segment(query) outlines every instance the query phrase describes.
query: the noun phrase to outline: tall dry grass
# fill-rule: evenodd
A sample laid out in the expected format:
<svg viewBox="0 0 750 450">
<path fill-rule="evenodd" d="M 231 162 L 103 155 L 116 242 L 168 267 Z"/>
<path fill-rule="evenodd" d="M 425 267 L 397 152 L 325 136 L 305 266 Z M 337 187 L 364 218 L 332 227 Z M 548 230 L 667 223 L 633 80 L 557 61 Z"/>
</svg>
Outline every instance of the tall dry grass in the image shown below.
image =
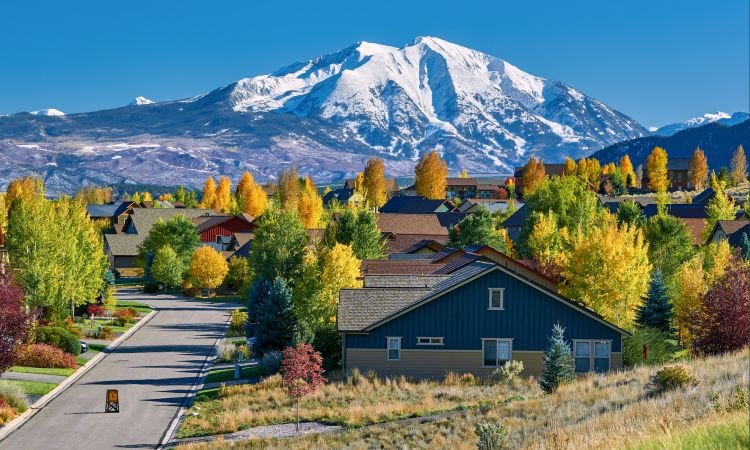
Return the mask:
<svg viewBox="0 0 750 450">
<path fill-rule="evenodd" d="M 186 450 L 212 450 L 222 448 L 251 449 L 259 448 L 273 449 L 342 448 L 349 449 L 394 448 L 434 449 L 438 448 L 467 449 L 476 448 L 475 424 L 481 421 L 501 423 L 510 431 L 511 448 L 546 449 L 605 449 L 626 447 L 639 440 L 681 431 L 702 423 L 719 423 L 737 416 L 738 412 L 747 415 L 747 403 L 738 404 L 736 392 L 747 392 L 749 358 L 746 350 L 738 353 L 698 360 L 690 363 L 703 382 L 687 389 L 654 394 L 650 384 L 651 377 L 660 367 L 644 367 L 617 373 L 587 376 L 561 388 L 553 395 L 531 395 L 504 402 L 495 402 L 478 409 L 471 409 L 449 418 L 418 424 L 392 423 L 367 427 L 329 435 L 314 435 L 291 439 L 264 439 L 232 443 L 197 444 L 179 447 Z M 390 382 L 390 387 L 384 390 L 387 384 L 370 381 L 365 390 L 370 395 L 395 390 L 408 397 L 404 390 L 418 390 L 424 395 L 429 392 L 433 400 L 438 397 L 437 391 L 448 392 L 452 398 L 479 401 L 478 395 L 492 395 L 487 386 L 446 386 L 436 383 L 403 385 L 398 389 L 398 383 Z M 533 391 L 533 387 L 525 383 L 510 388 Z M 334 395 L 327 391 L 323 398 Z"/>
</svg>

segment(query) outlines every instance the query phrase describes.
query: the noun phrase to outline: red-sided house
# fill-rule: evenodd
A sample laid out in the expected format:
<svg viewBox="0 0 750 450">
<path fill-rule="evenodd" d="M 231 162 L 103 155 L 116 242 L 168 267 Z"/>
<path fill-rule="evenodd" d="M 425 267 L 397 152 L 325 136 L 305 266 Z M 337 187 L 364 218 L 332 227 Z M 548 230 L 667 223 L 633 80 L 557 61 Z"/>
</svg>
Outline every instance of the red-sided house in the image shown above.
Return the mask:
<svg viewBox="0 0 750 450">
<path fill-rule="evenodd" d="M 232 216 L 203 216 L 192 219 L 200 236 L 200 242 L 220 244 L 222 250 L 225 250 L 232 236 L 236 233 L 249 233 L 254 231 L 256 227 L 253 222 L 254 218 L 246 214 Z"/>
</svg>

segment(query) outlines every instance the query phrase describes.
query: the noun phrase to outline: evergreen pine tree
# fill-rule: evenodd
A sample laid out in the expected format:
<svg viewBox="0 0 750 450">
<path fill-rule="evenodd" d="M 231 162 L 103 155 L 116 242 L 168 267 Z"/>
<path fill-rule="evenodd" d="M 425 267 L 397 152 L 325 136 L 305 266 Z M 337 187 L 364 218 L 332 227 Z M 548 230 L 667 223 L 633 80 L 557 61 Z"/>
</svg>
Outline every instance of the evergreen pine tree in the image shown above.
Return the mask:
<svg viewBox="0 0 750 450">
<path fill-rule="evenodd" d="M 665 333 L 671 333 L 671 322 L 673 314 L 673 308 L 668 296 L 662 272 L 658 268 L 654 273 L 649 289 L 648 296 L 637 311 L 636 322 L 639 326 L 653 328 Z"/>
<path fill-rule="evenodd" d="M 256 341 L 252 350 L 259 355 L 275 350 L 282 350 L 287 347 L 293 345 L 296 322 L 292 304 L 292 291 L 282 278 L 277 278 L 272 281 L 261 279 L 256 282 L 250 292 L 248 306 L 248 336 L 255 337 Z"/>
<path fill-rule="evenodd" d="M 539 382 L 542 389 L 547 393 L 551 393 L 555 391 L 559 385 L 572 380 L 575 376 L 574 367 L 574 361 L 570 346 L 564 339 L 564 329 L 557 323 L 553 328 L 552 336 L 550 339 L 550 347 L 545 353 L 543 360 L 543 370 Z"/>
<path fill-rule="evenodd" d="M 741 253 L 744 258 L 750 260 L 750 237 L 749 237 L 747 232 L 746 232 L 742 234 L 742 235 L 740 247 Z"/>
</svg>

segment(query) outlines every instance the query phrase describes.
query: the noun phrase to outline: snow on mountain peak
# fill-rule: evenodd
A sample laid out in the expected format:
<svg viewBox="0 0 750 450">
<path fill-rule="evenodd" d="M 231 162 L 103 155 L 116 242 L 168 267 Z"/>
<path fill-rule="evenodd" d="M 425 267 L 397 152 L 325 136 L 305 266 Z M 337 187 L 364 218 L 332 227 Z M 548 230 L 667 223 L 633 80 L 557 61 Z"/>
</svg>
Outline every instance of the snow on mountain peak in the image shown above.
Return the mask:
<svg viewBox="0 0 750 450">
<path fill-rule="evenodd" d="M 65 113 L 57 109 L 51 108 L 50 108 L 31 112 L 32 115 L 47 116 L 57 116 L 57 117 L 66 115 L 65 114 Z"/>
<path fill-rule="evenodd" d="M 136 98 L 129 103 L 128 102 L 128 106 L 138 106 L 151 104 L 155 103 L 155 102 L 145 97 L 141 96 L 137 96 Z"/>
<path fill-rule="evenodd" d="M 682 130 L 700 126 L 715 122 L 721 123 L 727 125 L 732 125 L 746 121 L 750 117 L 749 113 L 737 112 L 731 115 L 725 112 L 718 111 L 714 113 L 706 113 L 698 117 L 694 117 L 684 121 L 667 125 L 650 131 L 657 135 L 666 136 L 671 136 Z"/>
</svg>

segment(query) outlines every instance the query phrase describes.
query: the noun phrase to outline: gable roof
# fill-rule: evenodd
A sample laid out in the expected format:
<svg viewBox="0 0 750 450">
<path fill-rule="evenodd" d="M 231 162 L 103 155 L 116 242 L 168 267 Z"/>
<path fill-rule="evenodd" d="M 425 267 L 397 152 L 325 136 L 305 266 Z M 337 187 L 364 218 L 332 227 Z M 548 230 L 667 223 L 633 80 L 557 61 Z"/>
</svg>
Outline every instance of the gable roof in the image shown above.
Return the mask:
<svg viewBox="0 0 750 450">
<path fill-rule="evenodd" d="M 502 223 L 501 226 L 505 228 L 519 228 L 523 227 L 527 219 L 530 214 L 530 209 L 524 204 Z"/>
<path fill-rule="evenodd" d="M 177 209 L 169 208 L 160 209 L 138 208 L 134 208 L 133 213 L 130 215 L 128 220 L 132 223 L 136 230 L 137 234 L 147 234 L 156 222 L 160 220 L 166 220 L 174 216 L 182 215 L 191 220 L 198 217 L 204 216 L 208 217 L 218 215 L 215 211 L 206 209 L 188 208 Z"/>
<path fill-rule="evenodd" d="M 87 212 L 90 217 L 95 219 L 98 218 L 110 218 L 114 216 L 119 206 L 118 204 L 105 204 L 101 205 L 97 204 L 87 204 L 86 207 Z"/>
<path fill-rule="evenodd" d="M 361 265 L 362 269 L 362 273 L 364 276 L 377 274 L 382 275 L 391 274 L 414 275 L 423 275 L 430 274 L 443 267 L 443 264 L 436 264 L 431 260 L 411 260 L 387 259 L 385 260 L 363 260 Z"/>
<path fill-rule="evenodd" d="M 442 199 L 431 200 L 421 196 L 394 196 L 378 210 L 382 213 L 426 214 L 440 212 L 445 212 L 454 210 L 453 206 L 446 200 Z"/>
<path fill-rule="evenodd" d="M 141 234 L 104 234 L 104 238 L 106 246 L 112 256 L 137 256 L 139 252 L 138 248 L 143 242 L 146 236 Z"/>
<path fill-rule="evenodd" d="M 715 191 L 710 187 L 704 190 L 692 198 L 692 204 L 707 204 L 715 195 Z"/>
<path fill-rule="evenodd" d="M 715 234 L 719 230 L 721 230 L 726 238 L 730 246 L 736 248 L 741 246 L 742 242 L 742 236 L 745 232 L 750 239 L 750 220 L 744 217 L 736 220 L 719 220 L 712 231 L 709 241 L 713 239 Z"/>
<path fill-rule="evenodd" d="M 444 244 L 435 240 L 431 239 L 421 239 L 409 247 L 403 250 L 403 253 L 412 253 L 426 248 L 435 252 L 442 250 L 445 246 Z"/>
<path fill-rule="evenodd" d="M 379 213 L 377 219 L 378 228 L 383 232 L 390 232 L 396 234 L 406 234 L 448 236 L 448 226 L 457 223 L 467 215 L 460 213 L 443 213 L 421 214 L 385 213 Z"/>
<path fill-rule="evenodd" d="M 447 234 L 436 235 L 422 234 L 403 234 L 387 233 L 386 240 L 386 244 L 389 254 L 400 253 L 405 253 L 419 242 L 426 241 L 434 242 L 438 245 L 445 245 L 448 240 Z"/>
<path fill-rule="evenodd" d="M 347 332 L 368 331 L 443 295 L 459 287 L 493 271 L 501 271 L 535 288 L 550 297 L 625 335 L 630 335 L 630 333 L 605 320 L 601 315 L 558 294 L 530 280 L 524 279 L 505 267 L 496 264 L 477 261 L 456 272 L 448 278 L 436 284 L 431 288 L 402 288 L 341 289 L 338 316 L 338 328 L 340 332 Z"/>
</svg>

